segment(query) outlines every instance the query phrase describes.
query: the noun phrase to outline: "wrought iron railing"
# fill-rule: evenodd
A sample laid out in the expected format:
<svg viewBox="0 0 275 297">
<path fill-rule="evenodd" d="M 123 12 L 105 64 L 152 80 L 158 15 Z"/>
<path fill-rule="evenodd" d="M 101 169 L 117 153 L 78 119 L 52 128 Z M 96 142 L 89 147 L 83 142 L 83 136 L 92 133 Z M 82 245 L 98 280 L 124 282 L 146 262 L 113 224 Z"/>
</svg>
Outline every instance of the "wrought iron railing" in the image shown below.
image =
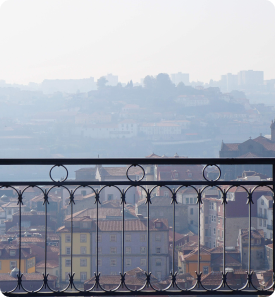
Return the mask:
<svg viewBox="0 0 275 297">
<path fill-rule="evenodd" d="M 18 238 L 19 252 L 17 280 L 13 289 L 3 293 L 7 296 L 11 296 L 19 294 L 34 296 L 42 295 L 63 296 L 112 295 L 207 295 L 234 294 L 245 295 L 249 294 L 256 295 L 270 295 L 274 289 L 274 263 L 273 266 L 271 283 L 265 288 L 257 286 L 253 283 L 254 272 L 251 265 L 252 259 L 252 217 L 251 208 L 254 203 L 253 194 L 259 187 L 266 187 L 273 193 L 274 184 L 272 179 L 264 181 L 234 181 L 221 180 L 222 173 L 221 166 L 256 164 L 257 165 L 271 165 L 273 174 L 275 177 L 275 159 L 271 158 L 221 159 L 178 158 L 131 158 L 107 159 L 0 159 L 0 166 L 24 165 L 52 166 L 49 172 L 51 181 L 1 181 L 1 188 L 12 188 L 17 194 L 17 200 L 19 213 Z M 114 186 L 120 193 L 120 198 L 122 213 L 122 234 L 121 271 L 116 272 L 121 276 L 117 287 L 109 290 L 102 286 L 99 262 L 99 252 L 95 256 L 96 265 L 94 272 L 94 282 L 89 289 L 79 289 L 74 278 L 73 256 L 73 240 L 74 236 L 73 221 L 74 208 L 76 204 L 75 197 L 76 190 L 82 187 L 89 188 L 94 194 L 94 202 L 96 206 L 96 239 L 99 235 L 98 224 L 99 220 L 98 213 L 103 189 Z M 24 204 L 24 195 L 28 189 L 33 187 L 38 189 L 44 197 L 45 219 L 45 232 L 44 236 L 45 244 L 45 263 L 47 263 L 48 235 L 47 231 L 48 219 L 49 196 L 53 189 L 61 188 L 68 192 L 71 215 L 71 236 L 70 271 L 67 286 L 62 289 L 54 289 L 50 286 L 48 270 L 46 264 L 43 275 L 43 280 L 39 289 L 32 290 L 24 284 L 22 261 L 22 208 Z M 247 277 L 247 281 L 238 288 L 232 288 L 228 279 L 228 270 L 226 266 L 226 247 L 223 243 L 222 252 L 222 269 L 220 273 L 220 284 L 208 287 L 202 282 L 201 259 L 201 227 L 204 223 L 201 219 L 201 211 L 203 203 L 203 195 L 206 190 L 213 187 L 218 190 L 223 207 L 223 217 L 226 218 L 226 208 L 228 201 L 228 193 L 233 188 L 240 187 L 247 195 L 248 219 L 248 234 Z M 147 211 L 147 266 L 144 276 L 144 285 L 137 289 L 133 289 L 127 285 L 127 278 L 125 262 L 125 206 L 127 202 L 127 193 L 131 187 L 139 187 L 144 194 Z M 152 196 L 157 187 L 165 187 L 169 192 L 173 214 L 173 221 L 172 225 L 173 235 L 171 257 L 170 281 L 165 288 L 158 286 L 152 279 L 150 264 L 150 232 L 149 228 L 150 222 L 150 209 Z M 176 211 L 178 204 L 177 195 L 181 188 L 191 188 L 197 194 L 198 222 L 198 241 L 196 277 L 194 283 L 189 287 L 181 287 L 180 282 L 181 278 L 177 271 L 176 258 L 175 232 L 176 228 Z M 84 166 L 91 165 L 124 165 L 129 166 L 124 180 L 88 181 L 68 180 L 68 169 L 70 165 Z M 165 165 L 204 165 L 202 173 L 202 180 L 182 180 L 178 179 L 168 180 L 147 180 L 144 167 L 152 164 L 160 166 Z M 55 167 L 64 167 L 67 176 L 61 180 L 55 180 L 52 176 L 52 172 Z M 131 180 L 129 172 L 131 168 L 139 166 L 143 176 L 138 180 Z M 215 166 L 219 176 L 213 180 L 207 178 L 207 170 L 211 166 Z M 223 232 L 222 242 L 226 243 L 226 232 Z M 224 220 L 223 231 L 226 231 L 226 220 Z M 18 190 L 17 186 L 23 186 L 24 190 Z M 98 251 L 98 239 L 96 245 Z"/>
</svg>

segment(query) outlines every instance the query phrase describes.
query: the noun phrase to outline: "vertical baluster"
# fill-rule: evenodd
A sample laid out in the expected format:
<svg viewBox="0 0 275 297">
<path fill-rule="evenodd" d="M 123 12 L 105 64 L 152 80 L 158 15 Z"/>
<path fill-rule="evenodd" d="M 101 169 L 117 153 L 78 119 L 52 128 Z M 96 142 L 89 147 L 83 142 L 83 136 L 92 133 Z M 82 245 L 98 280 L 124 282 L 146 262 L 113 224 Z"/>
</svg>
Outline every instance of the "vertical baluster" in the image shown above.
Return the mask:
<svg viewBox="0 0 275 297">
<path fill-rule="evenodd" d="M 200 270 L 200 224 L 201 226 L 200 221 L 201 204 L 202 203 L 201 198 L 201 190 L 199 189 L 197 201 L 198 207 L 198 269 L 197 274 L 198 286 L 200 286 L 201 275 Z"/>
<path fill-rule="evenodd" d="M 249 211 L 249 241 L 248 260 L 248 275 L 252 274 L 251 273 L 251 209 L 252 199 L 252 195 L 251 190 L 249 190 L 248 199 L 249 199 L 248 203 Z M 250 288 L 250 284 L 249 282 L 249 286 Z"/>
<path fill-rule="evenodd" d="M 97 189 L 96 192 L 95 196 L 96 210 L 96 273 L 95 277 L 96 281 L 96 286 L 98 289 L 99 281 L 99 269 L 98 265 L 99 259 L 99 255 L 98 251 L 99 245 L 98 241 L 99 231 L 98 223 L 99 219 L 98 220 L 99 206 L 99 193 Z"/>
<path fill-rule="evenodd" d="M 21 255 L 22 237 L 22 219 L 21 217 L 22 213 L 22 209 L 21 207 L 23 203 L 21 190 L 20 189 L 18 195 L 19 213 L 19 267 L 18 282 L 18 286 L 19 290 L 21 287 L 21 280 L 22 282 L 21 273 Z"/>
<path fill-rule="evenodd" d="M 125 243 L 125 211 L 124 209 L 125 205 L 125 193 L 123 188 L 121 197 L 122 209 L 122 241 L 122 267 L 121 265 L 122 269 L 121 275 L 122 279 L 122 288 L 124 284 L 124 279 L 124 261 Z"/>
<path fill-rule="evenodd" d="M 70 257 L 71 261 L 70 274 L 71 278 L 70 279 L 70 285 L 72 289 L 73 283 L 73 210 L 74 196 L 72 191 L 71 190 L 70 198 L 71 214 L 71 253 Z"/>
<path fill-rule="evenodd" d="M 48 201 L 48 196 L 46 192 L 46 191 L 45 189 L 44 196 L 45 213 L 45 260 L 44 277 L 44 287 L 46 288 L 47 283 L 46 285 L 45 281 L 47 280 L 47 271 L 46 267 L 47 263 L 47 206 L 49 202 Z"/>
<path fill-rule="evenodd" d="M 175 273 L 175 212 L 176 196 L 174 189 L 173 191 L 173 202 L 172 200 L 173 204 L 173 244 L 172 251 L 173 249 L 172 260 L 172 277 L 174 277 Z"/>
<path fill-rule="evenodd" d="M 150 281 L 150 267 L 149 262 L 150 256 L 149 258 L 150 246 L 150 241 L 149 243 L 150 237 L 149 227 L 150 219 L 149 221 L 150 212 L 149 214 L 150 209 L 149 204 L 151 203 L 149 190 L 148 188 L 147 197 L 147 286 L 148 284 L 149 286 L 148 281 Z"/>
<path fill-rule="evenodd" d="M 274 230 L 275 225 L 274 218 L 275 205 L 274 200 L 275 184 L 275 164 L 272 164 L 272 169 L 273 185 L 273 203 L 272 212 L 273 210 L 272 217 L 272 228 L 273 226 L 272 232 L 273 236 L 271 237 L 274 238 Z M 273 266 L 273 275 L 275 271 L 275 265 L 274 261 L 275 257 L 274 244 L 273 245 L 272 253 L 273 252 L 272 256 L 273 264 L 272 262 Z M 274 239 L 273 240 L 273 244 L 274 243 Z M 274 290 L 274 287 L 273 288 Z"/>
</svg>

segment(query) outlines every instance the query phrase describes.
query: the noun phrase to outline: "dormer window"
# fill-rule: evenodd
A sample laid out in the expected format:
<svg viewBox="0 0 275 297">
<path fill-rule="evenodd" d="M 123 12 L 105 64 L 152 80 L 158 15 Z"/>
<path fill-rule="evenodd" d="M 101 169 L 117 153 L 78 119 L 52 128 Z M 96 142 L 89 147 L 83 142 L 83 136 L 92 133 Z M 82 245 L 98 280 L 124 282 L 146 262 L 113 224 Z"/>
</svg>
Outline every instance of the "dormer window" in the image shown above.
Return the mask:
<svg viewBox="0 0 275 297">
<path fill-rule="evenodd" d="M 188 178 L 192 178 L 192 172 L 188 172 Z"/>
<path fill-rule="evenodd" d="M 10 256 L 15 256 L 16 255 L 16 251 L 14 250 L 10 250 Z"/>
<path fill-rule="evenodd" d="M 155 222 L 155 228 L 161 228 L 162 226 L 162 222 Z"/>
<path fill-rule="evenodd" d="M 175 172 L 174 174 L 174 178 L 178 179 L 179 177 L 179 176 L 178 172 Z"/>
</svg>

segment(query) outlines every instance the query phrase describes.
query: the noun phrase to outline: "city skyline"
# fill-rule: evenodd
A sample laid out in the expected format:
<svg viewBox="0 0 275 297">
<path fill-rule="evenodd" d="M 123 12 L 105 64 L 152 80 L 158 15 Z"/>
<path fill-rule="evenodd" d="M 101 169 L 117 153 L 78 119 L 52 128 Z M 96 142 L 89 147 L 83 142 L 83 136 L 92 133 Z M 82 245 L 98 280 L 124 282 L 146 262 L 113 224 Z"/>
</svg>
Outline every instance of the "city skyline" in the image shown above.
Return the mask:
<svg viewBox="0 0 275 297">
<path fill-rule="evenodd" d="M 26 84 L 30 82 L 38 83 L 45 79 L 61 79 L 90 77 L 92 75 L 98 78 L 110 72 L 118 75 L 123 83 L 132 79 L 135 82 L 149 73 L 156 75 L 161 72 L 172 73 L 183 71 L 190 74 L 190 81 L 207 81 L 211 79 L 217 80 L 222 73 L 235 73 L 242 69 L 264 70 L 266 79 L 275 78 L 273 53 L 275 49 L 274 27 L 275 23 L 275 8 L 269 0 L 249 0 L 224 2 L 214 1 L 179 1 L 169 2 L 165 0 L 159 1 L 121 1 L 114 4 L 108 0 L 99 2 L 93 1 L 39 1 L 39 4 L 32 0 L 19 1 L 9 0 L 0 5 L 0 36 L 3 42 L 0 51 L 0 66 L 2 70 L 0 77 L 10 83 Z"/>
</svg>

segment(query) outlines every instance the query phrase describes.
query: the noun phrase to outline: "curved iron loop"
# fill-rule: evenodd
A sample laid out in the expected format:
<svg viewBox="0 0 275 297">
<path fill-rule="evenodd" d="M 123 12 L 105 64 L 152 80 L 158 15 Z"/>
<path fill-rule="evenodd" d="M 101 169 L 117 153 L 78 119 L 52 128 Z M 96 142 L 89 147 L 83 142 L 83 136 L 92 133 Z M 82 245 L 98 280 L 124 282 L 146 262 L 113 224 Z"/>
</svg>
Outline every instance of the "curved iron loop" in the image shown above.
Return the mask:
<svg viewBox="0 0 275 297">
<path fill-rule="evenodd" d="M 171 199 L 172 198 L 171 204 L 175 204 L 173 203 L 178 204 L 177 199 L 177 195 L 176 197 L 177 193 L 176 194 L 175 189 L 173 189 L 172 195 Z"/>
<path fill-rule="evenodd" d="M 133 164 L 131 165 L 127 168 L 126 175 L 127 179 L 132 182 L 139 182 L 143 180 L 145 176 L 145 171 L 143 167 L 141 165 L 137 164 Z M 135 181 L 130 178 L 129 175 L 129 170 L 133 167 L 137 167 L 141 168 L 143 172 L 143 176 L 138 180 L 135 180 Z"/>
<path fill-rule="evenodd" d="M 18 289 L 19 289 L 19 291 L 22 286 L 22 280 L 23 274 L 21 274 L 20 271 L 18 275 L 17 273 L 17 277 Z"/>
<path fill-rule="evenodd" d="M 70 193 L 69 201 L 69 205 L 74 204 L 75 204 L 74 198 L 74 194 L 72 190 Z"/>
<path fill-rule="evenodd" d="M 222 193 L 222 204 L 227 204 L 227 193 L 225 189 Z"/>
<path fill-rule="evenodd" d="M 229 286 L 227 282 L 227 272 L 225 273 L 222 272 L 222 279 L 221 284 L 216 288 L 212 290 L 215 291 L 219 291 L 224 292 L 224 289 L 221 290 L 221 288 L 227 288 L 229 289 L 225 291 L 232 291 L 233 293 L 234 289 Z"/>
<path fill-rule="evenodd" d="M 171 272 L 170 271 L 171 277 L 171 281 L 173 288 L 176 284 L 176 279 L 178 271 L 177 273 L 177 270 L 174 274 Z"/>
<path fill-rule="evenodd" d="M 95 200 L 94 204 L 98 204 L 97 203 L 101 204 L 100 200 L 100 196 L 98 190 L 98 188 L 95 193 Z"/>
<path fill-rule="evenodd" d="M 121 198 L 121 204 L 126 204 L 126 197 L 124 189 L 122 189 Z"/>
<path fill-rule="evenodd" d="M 150 190 L 146 191 L 146 200 L 145 204 L 149 204 L 147 203 L 152 204 L 151 199 L 151 195 L 149 191 Z"/>
<path fill-rule="evenodd" d="M 196 204 L 200 204 L 198 205 L 203 204 L 202 199 L 202 193 L 200 188 L 198 192 Z"/>
<path fill-rule="evenodd" d="M 245 284 L 242 288 L 235 290 L 238 291 L 243 291 L 247 289 L 251 289 L 249 288 L 252 287 L 257 291 L 258 291 L 257 288 L 254 287 L 252 280 L 253 271 L 250 272 L 250 273 L 247 271 L 246 270 L 247 276 L 247 280 Z"/>
<path fill-rule="evenodd" d="M 252 197 L 252 193 L 250 189 L 249 190 L 247 197 L 248 199 L 246 203 L 247 205 L 250 204 L 254 204 Z"/>
<path fill-rule="evenodd" d="M 23 205 L 23 196 L 21 190 L 20 190 L 18 194 L 18 200 L 17 205 Z"/>
<path fill-rule="evenodd" d="M 57 182 L 57 183 L 66 181 L 68 177 L 68 168 L 67 170 L 66 166 L 59 164 L 55 165 L 50 169 L 49 175 L 51 179 L 53 182 Z M 66 173 L 66 174 L 65 178 L 64 178 L 59 181 L 54 180 L 52 176 L 52 170 L 56 167 L 63 167 L 65 169 Z"/>
<path fill-rule="evenodd" d="M 74 272 L 71 276 L 70 272 L 68 275 L 69 277 L 69 286 L 71 286 L 71 290 L 73 288 L 74 284 L 74 277 L 75 273 Z"/>
<path fill-rule="evenodd" d="M 145 271 L 146 281 L 145 285 L 147 288 L 151 286 L 151 272 L 148 273 L 146 272 Z"/>
<path fill-rule="evenodd" d="M 206 181 L 210 182 L 214 182 L 219 180 L 221 176 L 221 171 L 220 167 L 216 164 L 209 164 L 205 166 L 204 167 L 202 173 L 203 173 L 203 177 Z M 205 172 L 207 168 L 208 167 L 210 166 L 214 166 L 218 169 L 219 173 L 218 177 L 214 180 L 210 180 L 205 176 Z"/>
<path fill-rule="evenodd" d="M 100 285 L 100 273 L 97 274 L 95 271 L 94 276 L 95 274 L 95 283 L 97 289 Z"/>
<path fill-rule="evenodd" d="M 48 278 L 49 274 L 45 275 L 43 272 L 43 285 L 45 289 L 48 285 Z"/>
<path fill-rule="evenodd" d="M 120 279 L 120 284 L 122 288 L 125 286 L 125 279 L 126 273 L 122 273 L 124 274 L 120 273 L 121 278 Z"/>
<path fill-rule="evenodd" d="M 45 203 L 49 204 L 48 197 L 49 199 L 47 192 L 46 194 L 46 189 L 44 193 L 44 198 L 43 205 L 47 204 Z"/>
<path fill-rule="evenodd" d="M 203 272 L 197 273 L 199 272 L 195 271 L 196 275 L 197 275 L 196 282 L 192 288 L 190 288 L 190 291 L 194 290 L 196 288 L 201 290 L 201 288 L 206 291 L 213 291 L 211 290 L 207 290 L 203 285 L 201 281 L 202 273 Z"/>
</svg>

